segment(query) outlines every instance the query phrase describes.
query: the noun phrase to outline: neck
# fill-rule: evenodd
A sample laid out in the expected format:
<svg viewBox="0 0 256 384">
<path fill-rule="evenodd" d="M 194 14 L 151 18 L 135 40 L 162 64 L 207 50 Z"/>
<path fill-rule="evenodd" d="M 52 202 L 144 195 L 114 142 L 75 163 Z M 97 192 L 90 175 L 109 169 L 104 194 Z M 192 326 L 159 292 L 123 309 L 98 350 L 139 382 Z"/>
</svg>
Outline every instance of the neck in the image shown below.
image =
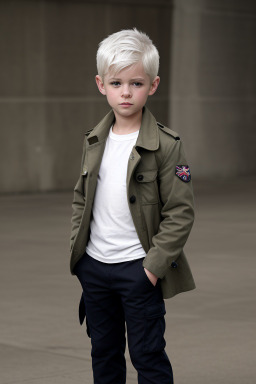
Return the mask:
<svg viewBox="0 0 256 384">
<path fill-rule="evenodd" d="M 135 115 L 136 116 L 131 116 L 128 118 L 123 117 L 115 114 L 115 122 L 113 128 L 113 132 L 116 134 L 127 134 L 135 132 L 139 130 L 141 125 L 142 115 L 142 110 L 140 113 Z"/>
</svg>

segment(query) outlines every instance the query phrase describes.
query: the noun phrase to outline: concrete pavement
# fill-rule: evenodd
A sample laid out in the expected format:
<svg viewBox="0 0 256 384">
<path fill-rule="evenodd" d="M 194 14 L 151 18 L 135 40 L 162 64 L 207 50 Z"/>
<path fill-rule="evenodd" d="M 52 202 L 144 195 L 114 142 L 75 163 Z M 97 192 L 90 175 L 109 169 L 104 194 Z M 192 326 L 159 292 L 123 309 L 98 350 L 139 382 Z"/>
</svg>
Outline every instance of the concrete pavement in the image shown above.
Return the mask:
<svg viewBox="0 0 256 384">
<path fill-rule="evenodd" d="M 241 182 L 194 183 L 196 199 L 196 222 L 186 248 L 186 252 L 196 279 L 197 289 L 166 301 L 167 343 L 167 352 L 172 362 L 176 384 L 252 384 L 256 377 L 255 359 L 256 353 L 256 305 L 255 301 L 256 273 L 255 242 L 256 234 L 256 182 L 245 179 Z M 0 384 L 92 384 L 90 354 L 90 341 L 87 337 L 84 327 L 80 328 L 77 315 L 77 307 L 80 294 L 80 287 L 76 279 L 69 274 L 69 237 L 72 193 L 53 193 L 49 194 L 0 196 L 0 236 L 1 258 L 0 281 L 0 363 Z M 136 384 L 136 373 L 128 360 L 128 384 Z"/>
</svg>

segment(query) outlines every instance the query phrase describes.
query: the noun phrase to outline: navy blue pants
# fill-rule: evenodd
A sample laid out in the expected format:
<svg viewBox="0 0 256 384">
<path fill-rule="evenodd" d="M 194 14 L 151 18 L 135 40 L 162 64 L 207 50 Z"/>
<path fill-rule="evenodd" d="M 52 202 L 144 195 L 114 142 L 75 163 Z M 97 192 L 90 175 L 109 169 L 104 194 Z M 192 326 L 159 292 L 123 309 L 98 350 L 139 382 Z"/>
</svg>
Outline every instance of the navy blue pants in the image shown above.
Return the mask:
<svg viewBox="0 0 256 384">
<path fill-rule="evenodd" d="M 82 286 L 86 309 L 86 318 L 91 338 L 92 350 L 91 350 L 94 384 L 126 384 L 126 365 L 124 356 L 126 343 L 125 332 L 125 325 L 127 329 L 128 344 L 131 361 L 138 373 L 138 384 L 173 384 L 173 377 L 171 364 L 164 350 L 165 346 L 164 334 L 165 328 L 165 307 L 159 282 L 154 287 L 145 273 L 142 263 L 143 259 L 113 264 L 102 263 L 85 254 L 76 265 L 75 272 Z"/>
</svg>

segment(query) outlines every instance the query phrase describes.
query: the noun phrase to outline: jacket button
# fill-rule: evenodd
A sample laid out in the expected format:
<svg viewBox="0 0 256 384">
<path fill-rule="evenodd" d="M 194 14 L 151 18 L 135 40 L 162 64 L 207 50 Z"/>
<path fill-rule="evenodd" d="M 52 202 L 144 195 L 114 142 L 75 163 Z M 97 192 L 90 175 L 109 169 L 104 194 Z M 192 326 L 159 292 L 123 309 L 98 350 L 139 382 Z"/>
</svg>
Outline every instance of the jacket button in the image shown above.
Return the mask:
<svg viewBox="0 0 256 384">
<path fill-rule="evenodd" d="M 132 204 L 135 203 L 136 199 L 137 198 L 133 195 L 132 195 L 129 200 L 131 204 L 132 202 Z"/>
<path fill-rule="evenodd" d="M 142 181 L 144 178 L 145 177 L 141 174 L 140 173 L 137 177 L 138 182 L 139 181 Z"/>
<path fill-rule="evenodd" d="M 178 266 L 178 265 L 174 260 L 171 264 L 172 269 L 173 268 L 177 268 Z"/>
</svg>

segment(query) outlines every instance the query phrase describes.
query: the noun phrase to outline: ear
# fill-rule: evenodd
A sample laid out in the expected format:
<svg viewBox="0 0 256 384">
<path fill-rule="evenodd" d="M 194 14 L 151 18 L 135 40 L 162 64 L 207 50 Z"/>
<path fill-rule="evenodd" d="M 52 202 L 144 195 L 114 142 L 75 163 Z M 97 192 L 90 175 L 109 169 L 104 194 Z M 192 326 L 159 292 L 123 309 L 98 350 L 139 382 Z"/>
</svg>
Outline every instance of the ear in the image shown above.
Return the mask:
<svg viewBox="0 0 256 384">
<path fill-rule="evenodd" d="M 149 95 L 153 95 L 156 91 L 160 82 L 160 77 L 158 76 L 156 77 L 155 78 L 152 83 L 149 91 Z"/>
<path fill-rule="evenodd" d="M 97 75 L 96 76 L 95 78 L 97 86 L 101 94 L 102 93 L 104 95 L 106 95 L 106 93 L 103 80 L 102 80 L 101 76 Z"/>
</svg>

